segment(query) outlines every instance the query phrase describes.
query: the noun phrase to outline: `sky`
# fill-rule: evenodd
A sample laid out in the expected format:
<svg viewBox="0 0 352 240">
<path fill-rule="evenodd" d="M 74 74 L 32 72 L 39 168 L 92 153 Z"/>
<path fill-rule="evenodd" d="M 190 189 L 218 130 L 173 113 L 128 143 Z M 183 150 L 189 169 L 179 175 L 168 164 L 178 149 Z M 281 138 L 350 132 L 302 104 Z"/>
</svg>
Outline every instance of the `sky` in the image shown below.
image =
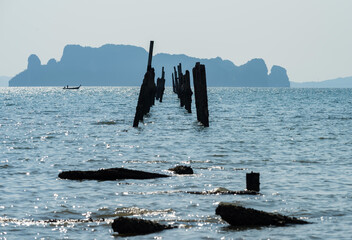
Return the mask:
<svg viewBox="0 0 352 240">
<path fill-rule="evenodd" d="M 26 69 L 28 56 L 35 53 L 45 65 L 50 58 L 61 59 L 64 47 L 68 44 L 78 44 L 84 46 L 99 47 L 105 44 L 123 44 L 139 46 L 148 50 L 150 40 L 154 40 L 154 53 L 185 54 L 192 57 L 207 58 L 220 57 L 231 61 L 237 65 L 241 65 L 254 58 L 264 58 L 270 72 L 271 65 L 278 65 L 286 68 L 291 82 L 321 81 L 341 77 L 352 76 L 352 0 L 179 0 L 29 0 L 0 0 L 0 76 L 13 76 Z"/>
</svg>

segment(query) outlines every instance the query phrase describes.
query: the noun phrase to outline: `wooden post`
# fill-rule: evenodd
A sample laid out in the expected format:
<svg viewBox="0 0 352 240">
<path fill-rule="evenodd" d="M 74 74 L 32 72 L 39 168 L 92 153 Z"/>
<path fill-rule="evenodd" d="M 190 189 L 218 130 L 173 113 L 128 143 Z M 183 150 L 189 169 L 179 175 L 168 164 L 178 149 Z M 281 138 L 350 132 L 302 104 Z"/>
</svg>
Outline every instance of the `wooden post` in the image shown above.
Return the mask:
<svg viewBox="0 0 352 240">
<path fill-rule="evenodd" d="M 260 190 L 260 183 L 259 179 L 260 177 L 260 173 L 255 173 L 252 171 L 251 173 L 247 173 L 246 176 L 246 187 L 248 191 L 254 191 L 259 192 Z"/>
<path fill-rule="evenodd" d="M 151 69 L 152 60 L 153 50 L 154 41 L 150 41 L 149 55 L 148 59 L 147 72 L 150 68 Z"/>
<path fill-rule="evenodd" d="M 155 98 L 161 102 L 162 102 L 162 99 L 165 88 L 165 76 L 164 67 L 162 67 L 162 77 L 157 79 L 157 84 Z"/>
<path fill-rule="evenodd" d="M 178 96 L 180 100 L 180 106 L 183 107 L 184 107 L 185 103 L 184 105 L 184 77 L 182 71 L 182 67 L 181 63 L 179 63 L 178 68 L 179 83 L 178 90 Z"/>
<path fill-rule="evenodd" d="M 151 106 L 154 105 L 156 88 L 154 78 L 155 80 L 155 75 L 154 68 L 151 67 L 152 60 L 152 56 L 154 41 L 150 41 L 149 55 L 148 59 L 147 72 L 145 73 L 143 81 L 140 89 L 136 111 L 133 124 L 133 127 L 138 127 L 139 121 L 142 121 L 145 114 L 149 113 L 150 109 Z"/>
<path fill-rule="evenodd" d="M 185 109 L 190 113 L 192 112 L 191 109 L 192 95 L 193 93 L 190 86 L 190 74 L 188 70 L 186 70 L 184 77 L 184 90 L 183 95 L 184 99 Z"/>
<path fill-rule="evenodd" d="M 202 123 L 205 127 L 209 127 L 209 117 L 208 106 L 207 89 L 206 78 L 205 65 L 201 64 L 198 61 L 193 69 L 193 70 L 194 92 L 195 90 L 195 100 L 197 112 L 197 120 Z"/>
<path fill-rule="evenodd" d="M 175 91 L 177 92 L 175 92 L 178 96 L 178 90 L 179 80 L 178 75 L 176 69 L 176 67 L 174 67 L 174 71 L 175 81 Z"/>
<path fill-rule="evenodd" d="M 160 84 L 161 80 L 160 78 L 157 78 L 156 90 L 155 99 L 158 100 L 159 100 L 160 96 L 160 92 L 159 87 L 161 83 Z"/>
<path fill-rule="evenodd" d="M 161 81 L 160 92 L 161 90 L 160 95 L 160 100 L 158 101 L 162 102 L 164 92 L 165 88 L 165 74 L 164 67 L 162 67 L 162 76 Z"/>
<path fill-rule="evenodd" d="M 172 80 L 173 92 L 176 93 L 175 87 L 174 74 L 173 72 L 172 75 Z"/>
</svg>

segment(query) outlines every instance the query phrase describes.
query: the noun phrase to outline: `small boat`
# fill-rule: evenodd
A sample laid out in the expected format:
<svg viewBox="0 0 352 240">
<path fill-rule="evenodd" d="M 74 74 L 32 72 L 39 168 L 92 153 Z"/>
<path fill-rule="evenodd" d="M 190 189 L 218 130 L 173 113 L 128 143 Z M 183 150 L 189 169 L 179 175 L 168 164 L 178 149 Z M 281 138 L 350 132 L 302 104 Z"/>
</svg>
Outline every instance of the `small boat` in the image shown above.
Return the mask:
<svg viewBox="0 0 352 240">
<path fill-rule="evenodd" d="M 67 85 L 68 86 L 64 86 L 63 89 L 79 89 L 81 85 L 80 85 L 77 87 L 70 87 Z"/>
</svg>

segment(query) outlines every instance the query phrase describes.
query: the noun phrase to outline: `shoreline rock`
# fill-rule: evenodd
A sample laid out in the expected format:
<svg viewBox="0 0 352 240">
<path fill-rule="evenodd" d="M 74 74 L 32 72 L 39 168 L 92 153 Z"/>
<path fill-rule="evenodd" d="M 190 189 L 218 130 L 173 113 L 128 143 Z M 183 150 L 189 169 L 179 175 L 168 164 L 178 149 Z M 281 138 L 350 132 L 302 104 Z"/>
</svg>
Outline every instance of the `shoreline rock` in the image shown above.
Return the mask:
<svg viewBox="0 0 352 240">
<path fill-rule="evenodd" d="M 225 188 L 221 188 L 221 187 L 213 190 L 207 191 L 187 191 L 185 192 L 190 194 L 205 195 L 260 195 L 260 193 L 255 191 L 248 190 L 236 191 L 229 190 Z"/>
<path fill-rule="evenodd" d="M 232 226 L 247 226 L 245 227 L 252 226 L 271 226 L 269 225 L 278 226 L 284 226 L 290 224 L 308 224 L 308 222 L 297 218 L 285 216 L 280 214 L 274 213 L 269 213 L 249 208 L 245 208 L 231 203 L 220 203 L 216 209 L 216 214 L 221 216 L 221 218 L 227 222 Z"/>
<path fill-rule="evenodd" d="M 167 170 L 174 172 L 176 174 L 181 174 L 179 175 L 188 174 L 192 174 L 194 173 L 192 168 L 188 166 L 179 165 L 179 166 L 174 167 Z"/>
<path fill-rule="evenodd" d="M 164 225 L 157 223 L 153 221 L 140 219 L 136 218 L 120 217 L 113 220 L 112 227 L 114 232 L 118 232 L 119 234 L 134 235 L 147 234 L 161 231 L 166 229 L 170 229 L 175 228 L 169 225 Z"/>
<path fill-rule="evenodd" d="M 95 171 L 64 171 L 59 174 L 58 177 L 62 179 L 77 180 L 96 180 L 105 181 L 123 179 L 153 179 L 157 178 L 170 177 L 167 175 L 162 174 L 145 172 L 143 171 L 133 170 L 122 168 L 111 168 L 109 169 L 102 169 Z"/>
</svg>

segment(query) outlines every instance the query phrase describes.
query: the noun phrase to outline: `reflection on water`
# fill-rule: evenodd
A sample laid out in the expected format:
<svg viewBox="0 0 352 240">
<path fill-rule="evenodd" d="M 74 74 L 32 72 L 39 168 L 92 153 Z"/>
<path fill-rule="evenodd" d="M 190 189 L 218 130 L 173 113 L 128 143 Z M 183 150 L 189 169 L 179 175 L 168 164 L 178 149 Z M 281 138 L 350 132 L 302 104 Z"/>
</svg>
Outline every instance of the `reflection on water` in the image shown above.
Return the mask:
<svg viewBox="0 0 352 240">
<path fill-rule="evenodd" d="M 351 175 L 352 123 L 352 89 L 291 89 L 249 88 L 210 88 L 208 92 L 209 101 L 210 127 L 205 129 L 196 122 L 196 113 L 189 114 L 179 107 L 177 98 L 168 87 L 162 103 L 157 102 L 138 129 L 132 127 L 139 88 L 118 87 L 114 88 L 96 88 L 82 87 L 78 92 L 64 91 L 59 88 L 0 88 L 0 129 L 1 133 L 0 150 L 0 239 L 66 238 L 79 239 L 100 239 L 115 238 L 110 225 L 116 216 L 134 216 L 178 226 L 178 228 L 145 236 L 131 237 L 137 239 L 163 238 L 167 239 L 236 238 L 253 239 L 268 238 L 279 239 L 316 238 L 347 239 L 351 236 L 352 212 Z M 305 218 L 314 224 L 281 228 L 232 229 L 215 214 L 215 208 L 220 201 L 237 203 L 243 206 Z M 170 174 L 167 169 L 179 164 L 191 165 L 196 174 L 162 179 L 109 181 L 107 182 L 58 180 L 58 172 L 66 170 L 96 170 L 102 168 L 122 167 L 159 173 Z M 223 188 L 236 191 L 245 189 L 245 174 L 250 171 L 261 172 L 261 195 L 195 195 L 186 193 L 192 191 L 200 192 Z"/>
</svg>

